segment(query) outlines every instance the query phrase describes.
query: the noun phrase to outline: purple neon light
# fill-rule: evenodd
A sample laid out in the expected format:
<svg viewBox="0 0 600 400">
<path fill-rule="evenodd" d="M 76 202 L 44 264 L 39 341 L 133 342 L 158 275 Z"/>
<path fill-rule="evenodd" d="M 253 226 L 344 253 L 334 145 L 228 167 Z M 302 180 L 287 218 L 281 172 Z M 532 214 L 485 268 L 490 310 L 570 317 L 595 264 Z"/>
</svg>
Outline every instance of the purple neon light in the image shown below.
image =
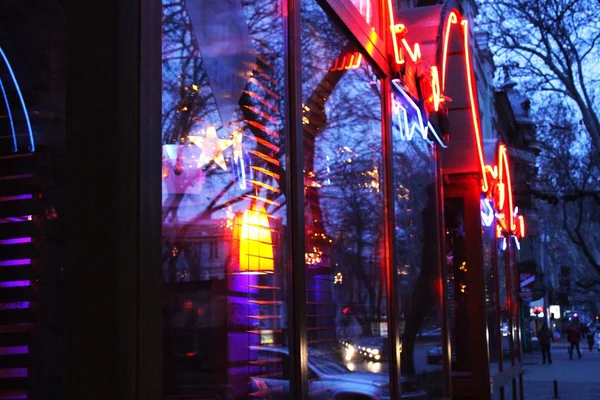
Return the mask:
<svg viewBox="0 0 600 400">
<path fill-rule="evenodd" d="M 0 261 L 0 267 L 13 266 L 23 265 L 27 265 L 31 264 L 31 259 L 14 259 L 12 260 L 8 260 Z"/>
<path fill-rule="evenodd" d="M 0 282 L 0 288 L 24 287 L 29 286 L 30 286 L 32 281 L 28 280 L 22 280 L 20 281 L 16 281 Z"/>
<path fill-rule="evenodd" d="M 0 240 L 0 245 L 9 245 L 16 244 L 31 243 L 31 237 L 25 237 L 21 238 L 16 238 Z"/>
<path fill-rule="evenodd" d="M 13 217 L 1 218 L 0 221 L 0 223 L 9 223 L 18 222 L 31 221 L 32 219 L 32 215 L 25 215 L 27 216 Z"/>
<path fill-rule="evenodd" d="M 0 347 L 0 355 L 21 354 L 28 354 L 28 346 L 9 346 L 5 347 Z"/>
<path fill-rule="evenodd" d="M 26 174 L 21 174 L 5 176 L 0 177 L 0 181 L 4 180 L 21 179 L 29 178 L 33 177 L 33 174 L 31 173 L 24 173 Z"/>
<path fill-rule="evenodd" d="M 26 309 L 30 308 L 30 302 L 28 301 L 24 301 L 20 302 L 0 303 L 0 310 L 17 309 Z"/>
<path fill-rule="evenodd" d="M 12 201 L 21 200 L 31 199 L 34 196 L 31 194 L 21 194 L 23 195 L 8 196 L 4 197 L 0 197 L 0 202 Z"/>
<path fill-rule="evenodd" d="M 0 371 L 0 377 L 5 378 L 25 378 L 28 376 L 28 372 L 27 368 L 7 368 Z"/>
<path fill-rule="evenodd" d="M 19 391 L 11 391 L 5 392 L 8 394 L 0 394 L 0 400 L 11 399 L 9 400 L 24 399 L 28 399 L 28 396 L 26 392 L 22 390 L 17 390 Z"/>
</svg>

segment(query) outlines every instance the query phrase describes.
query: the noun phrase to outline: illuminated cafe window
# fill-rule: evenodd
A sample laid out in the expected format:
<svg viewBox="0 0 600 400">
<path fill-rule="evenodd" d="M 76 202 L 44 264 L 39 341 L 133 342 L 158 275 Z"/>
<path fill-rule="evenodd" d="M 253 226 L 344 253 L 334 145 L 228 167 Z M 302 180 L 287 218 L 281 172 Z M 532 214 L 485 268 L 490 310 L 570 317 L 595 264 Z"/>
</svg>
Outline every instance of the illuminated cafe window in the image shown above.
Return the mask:
<svg viewBox="0 0 600 400">
<path fill-rule="evenodd" d="M 164 309 L 163 385 L 165 398 L 188 396 L 215 398 L 282 397 L 289 389 L 289 366 L 280 361 L 288 357 L 286 333 L 287 319 L 282 311 L 286 308 L 284 247 L 286 234 L 286 195 L 281 181 L 285 176 L 284 125 L 284 33 L 280 2 L 273 0 L 226 2 L 211 0 L 163 0 L 162 78 L 163 148 L 162 169 Z"/>
</svg>

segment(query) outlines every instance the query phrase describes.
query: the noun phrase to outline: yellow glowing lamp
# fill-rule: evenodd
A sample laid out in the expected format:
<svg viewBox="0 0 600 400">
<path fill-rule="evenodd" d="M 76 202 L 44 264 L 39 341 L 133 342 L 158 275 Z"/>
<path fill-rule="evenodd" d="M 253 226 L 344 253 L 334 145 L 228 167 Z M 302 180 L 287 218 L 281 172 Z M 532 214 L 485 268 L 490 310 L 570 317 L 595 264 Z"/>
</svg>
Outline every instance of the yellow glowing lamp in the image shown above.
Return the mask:
<svg viewBox="0 0 600 400">
<path fill-rule="evenodd" d="M 234 224 L 234 240 L 239 240 L 239 273 L 260 274 L 272 273 L 274 270 L 274 263 L 273 244 L 271 230 L 269 223 L 269 217 L 264 206 L 253 205 L 251 209 L 237 215 Z"/>
</svg>

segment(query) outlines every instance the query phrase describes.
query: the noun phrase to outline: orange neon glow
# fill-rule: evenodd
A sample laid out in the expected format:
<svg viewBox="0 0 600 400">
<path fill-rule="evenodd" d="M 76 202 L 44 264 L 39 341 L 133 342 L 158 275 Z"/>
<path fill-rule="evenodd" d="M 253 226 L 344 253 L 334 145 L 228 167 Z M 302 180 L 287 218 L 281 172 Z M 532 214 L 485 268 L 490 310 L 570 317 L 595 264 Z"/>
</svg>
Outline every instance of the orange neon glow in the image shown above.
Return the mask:
<svg viewBox="0 0 600 400">
<path fill-rule="evenodd" d="M 442 86 L 441 88 L 443 93 L 445 87 L 445 81 L 447 60 L 448 46 L 450 31 L 451 26 L 458 23 L 458 18 L 455 11 L 451 11 L 449 15 L 447 20 L 445 33 L 444 37 L 444 41 L 442 59 Z"/>
<path fill-rule="evenodd" d="M 522 238 L 523 237 L 525 236 L 525 232 L 526 232 L 525 228 L 525 224 L 524 217 L 521 215 L 519 215 L 518 218 L 519 225 L 519 229 L 518 236 Z"/>
<path fill-rule="evenodd" d="M 390 29 L 396 64 L 400 65 L 404 63 L 398 44 L 396 36 L 396 25 L 394 21 L 394 11 L 392 3 L 392 0 L 387 0 L 388 6 L 388 13 L 390 20 Z"/>
<path fill-rule="evenodd" d="M 404 46 L 412 61 L 416 63 L 417 62 L 421 59 L 421 54 L 420 47 L 419 43 L 415 43 L 414 46 L 414 52 L 410 47 L 410 46 L 404 37 L 401 41 Z"/>
<path fill-rule="evenodd" d="M 496 238 L 501 238 L 503 235 L 502 226 L 501 228 L 500 224 L 496 224 Z"/>
<path fill-rule="evenodd" d="M 273 243 L 269 221 L 269 217 L 264 206 L 253 205 L 250 210 L 246 210 L 243 214 L 236 215 L 234 222 L 234 243 L 239 241 L 239 272 L 250 274 L 259 274 L 272 273 L 274 270 L 274 264 Z"/>
<path fill-rule="evenodd" d="M 349 58 L 343 55 L 341 63 L 338 56 L 335 60 L 334 64 L 331 70 L 332 72 L 353 69 L 357 69 L 360 65 L 362 61 L 362 54 L 358 52 L 354 52 Z"/>
<path fill-rule="evenodd" d="M 487 194 L 489 188 L 485 171 L 480 124 L 478 116 L 479 116 L 479 109 L 478 100 L 474 92 L 472 63 L 469 50 L 469 42 L 468 21 L 463 19 L 461 22 L 463 29 L 464 51 L 469 95 L 471 114 L 476 137 L 476 141 L 482 176 L 482 191 Z"/>
<path fill-rule="evenodd" d="M 366 22 L 369 24 L 371 23 L 372 15 L 372 10 L 371 12 L 372 7 L 371 0 L 359 0 L 359 10 L 360 14 L 364 17 Z"/>
<path fill-rule="evenodd" d="M 351 55 L 349 59 L 345 56 L 343 56 L 341 62 L 339 57 L 336 58 L 333 67 L 329 70 L 333 72 L 353 69 L 357 69 L 360 65 L 362 61 L 362 55 L 360 52 L 356 52 Z M 364 17 L 365 21 L 369 24 L 371 23 L 372 15 L 372 7 L 371 0 L 359 0 L 358 7 L 360 14 Z"/>
<path fill-rule="evenodd" d="M 499 182 L 504 183 L 504 172 L 506 172 L 506 180 L 505 195 L 508 199 L 508 210 L 505 212 L 510 216 L 508 217 L 509 225 L 508 225 L 510 232 L 515 231 L 516 227 L 514 220 L 513 209 L 514 211 L 513 201 L 511 181 L 510 173 L 507 155 L 506 147 L 503 143 L 499 147 L 499 161 L 498 172 Z M 500 210 L 504 210 L 503 206 Z"/>
<path fill-rule="evenodd" d="M 487 197 L 495 196 L 495 202 L 497 226 L 497 236 L 500 237 L 503 230 L 515 235 L 519 239 L 524 237 L 525 233 L 525 223 L 523 215 L 518 215 L 517 208 L 514 207 L 513 200 L 511 178 L 506 145 L 500 144 L 498 148 L 498 165 L 492 167 L 488 165 L 485 166 L 485 172 L 491 176 L 491 180 L 495 183 L 496 193 L 485 192 Z"/>
<path fill-rule="evenodd" d="M 440 86 L 438 69 L 435 65 L 430 68 L 431 74 L 431 80 L 432 98 L 431 100 L 433 104 L 434 111 L 438 111 L 440 104 L 444 99 L 441 94 L 441 90 Z"/>
</svg>

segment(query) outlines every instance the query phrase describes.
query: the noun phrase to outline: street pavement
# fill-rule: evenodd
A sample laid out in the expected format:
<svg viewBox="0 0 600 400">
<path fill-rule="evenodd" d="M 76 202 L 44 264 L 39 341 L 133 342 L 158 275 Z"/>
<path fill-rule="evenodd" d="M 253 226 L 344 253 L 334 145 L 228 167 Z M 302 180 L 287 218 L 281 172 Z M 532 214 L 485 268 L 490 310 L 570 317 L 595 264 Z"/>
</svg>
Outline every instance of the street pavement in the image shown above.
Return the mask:
<svg viewBox="0 0 600 400">
<path fill-rule="evenodd" d="M 553 381 L 556 380 L 558 385 L 558 399 L 565 400 L 600 400 L 600 353 L 596 348 L 590 353 L 586 342 L 582 341 L 580 347 L 582 354 L 582 359 L 577 358 L 576 350 L 572 361 L 568 355 L 567 346 L 563 343 L 553 346 L 551 350 L 553 364 L 542 364 L 542 358 L 540 353 L 524 354 L 523 363 L 525 372 L 523 376 L 525 400 L 541 400 L 554 399 Z"/>
</svg>

